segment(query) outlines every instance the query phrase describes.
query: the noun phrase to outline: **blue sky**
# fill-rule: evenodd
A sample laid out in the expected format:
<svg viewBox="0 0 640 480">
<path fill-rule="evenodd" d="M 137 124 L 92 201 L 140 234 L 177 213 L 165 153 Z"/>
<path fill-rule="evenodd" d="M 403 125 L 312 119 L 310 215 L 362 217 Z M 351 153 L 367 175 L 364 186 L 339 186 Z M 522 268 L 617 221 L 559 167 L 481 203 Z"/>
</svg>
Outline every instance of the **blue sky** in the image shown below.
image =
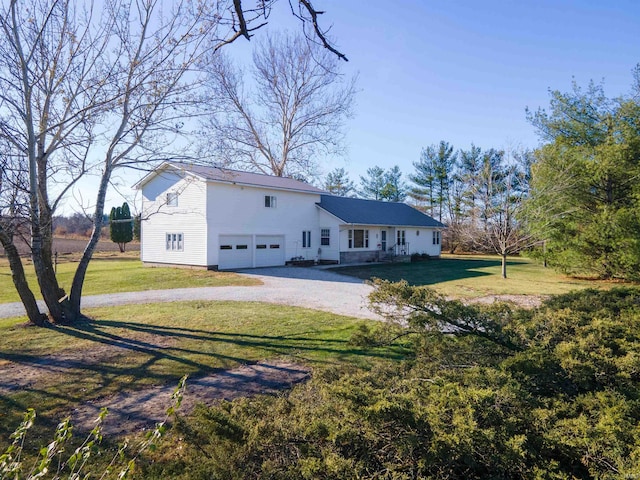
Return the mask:
<svg viewBox="0 0 640 480">
<path fill-rule="evenodd" d="M 344 167 L 356 183 L 369 167 L 376 165 L 387 168 L 397 164 L 405 175 L 410 174 L 422 148 L 446 139 L 457 148 L 468 148 L 472 143 L 483 148 L 517 146 L 533 148 L 539 143 L 536 131 L 526 120 L 525 107 L 535 110 L 549 104 L 549 88 L 569 92 L 573 78 L 584 87 L 591 80 L 604 82 L 606 95 L 613 97 L 628 93 L 632 81 L 631 70 L 640 60 L 640 0 L 531 0 L 527 1 L 487 0 L 395 0 L 314 0 L 315 7 L 326 12 L 321 19 L 322 25 L 331 26 L 331 34 L 337 46 L 350 60 L 342 66 L 347 75 L 359 75 L 355 117 L 347 123 L 348 154 L 323 165 L 326 172 L 336 167 Z M 291 14 L 287 0 L 280 0 L 272 14 L 268 28 L 293 30 L 301 27 Z M 233 59 L 247 59 L 252 43 L 242 40 L 224 48 Z M 138 177 L 134 174 L 124 176 L 122 190 L 125 194 Z M 119 202 L 112 196 L 108 204 Z"/>
<path fill-rule="evenodd" d="M 340 48 L 350 58 L 344 72 L 359 74 L 359 91 L 355 118 L 349 124 L 349 153 L 345 163 L 336 162 L 336 166 L 345 166 L 355 181 L 371 165 L 387 168 L 398 163 L 404 173 L 411 173 L 423 147 L 446 140 L 458 148 L 468 148 L 472 142 L 484 148 L 518 145 L 532 148 L 539 144 L 536 132 L 526 119 L 525 108 L 536 109 L 549 104 L 549 89 L 570 91 L 572 78 L 585 87 L 590 80 L 604 81 L 606 95 L 617 96 L 628 92 L 632 81 L 631 70 L 640 60 L 640 1 L 469 1 L 406 0 L 393 2 L 376 0 L 365 2 L 324 2 L 325 15 L 333 24 L 332 32 Z"/>
</svg>

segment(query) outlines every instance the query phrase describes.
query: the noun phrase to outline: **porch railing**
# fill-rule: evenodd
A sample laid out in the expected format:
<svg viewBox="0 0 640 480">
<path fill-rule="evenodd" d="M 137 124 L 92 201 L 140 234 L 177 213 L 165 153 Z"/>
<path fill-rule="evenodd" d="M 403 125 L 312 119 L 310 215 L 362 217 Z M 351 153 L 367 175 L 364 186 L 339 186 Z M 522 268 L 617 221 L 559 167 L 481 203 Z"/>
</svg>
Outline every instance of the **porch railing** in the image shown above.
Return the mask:
<svg viewBox="0 0 640 480">
<path fill-rule="evenodd" d="M 387 249 L 388 253 L 394 256 L 409 255 L 410 250 L 409 247 L 410 246 L 408 242 L 404 244 L 395 244 L 391 247 Z"/>
</svg>

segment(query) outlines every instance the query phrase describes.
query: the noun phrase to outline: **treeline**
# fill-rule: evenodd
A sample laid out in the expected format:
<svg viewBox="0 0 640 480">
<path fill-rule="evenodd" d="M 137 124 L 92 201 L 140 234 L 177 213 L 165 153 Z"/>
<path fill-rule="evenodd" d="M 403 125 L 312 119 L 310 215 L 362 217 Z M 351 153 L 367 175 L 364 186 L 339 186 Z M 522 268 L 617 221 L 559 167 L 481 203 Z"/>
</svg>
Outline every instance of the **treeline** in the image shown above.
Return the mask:
<svg viewBox="0 0 640 480">
<path fill-rule="evenodd" d="M 446 224 L 448 228 L 443 235 L 443 249 L 452 253 L 459 251 L 490 252 L 506 256 L 526 250 L 535 256 L 544 257 L 545 262 L 568 274 L 609 279 L 640 280 L 640 65 L 634 72 L 634 81 L 630 95 L 612 99 L 606 97 L 601 85 L 590 84 L 585 90 L 574 84 L 572 92 L 551 91 L 550 108 L 527 113 L 529 120 L 538 131 L 544 144 L 535 151 L 491 149 L 483 150 L 473 145 L 467 149 L 457 149 L 446 141 L 424 148 L 412 171 L 404 176 L 398 166 L 385 170 L 377 166 L 369 168 L 356 187 L 343 169 L 336 169 L 325 178 L 324 188 L 335 194 L 390 201 L 406 201 Z"/>
<path fill-rule="evenodd" d="M 53 227 L 54 235 L 59 236 L 71 236 L 90 237 L 93 230 L 93 226 L 94 224 L 92 218 L 84 214 L 76 212 L 69 216 L 57 216 L 53 217 Z M 103 223 L 107 226 L 103 227 L 102 236 L 108 236 L 108 218 L 106 215 Z"/>
<path fill-rule="evenodd" d="M 361 176 L 358 188 L 350 179 L 344 169 L 335 169 L 325 179 L 324 188 L 333 194 L 396 202 L 405 201 L 447 225 L 447 229 L 443 233 L 443 248 L 451 253 L 459 251 L 493 253 L 499 254 L 503 259 L 503 276 L 506 277 L 506 257 L 517 253 L 536 244 L 539 240 L 526 229 L 521 215 L 529 190 L 530 171 L 533 159 L 532 152 L 525 150 L 482 149 L 473 145 L 467 150 L 457 149 L 446 141 L 422 149 L 419 160 L 413 163 L 414 171 L 408 175 L 406 183 L 398 165 L 386 170 L 378 166 L 369 168 L 365 176 Z"/>
</svg>

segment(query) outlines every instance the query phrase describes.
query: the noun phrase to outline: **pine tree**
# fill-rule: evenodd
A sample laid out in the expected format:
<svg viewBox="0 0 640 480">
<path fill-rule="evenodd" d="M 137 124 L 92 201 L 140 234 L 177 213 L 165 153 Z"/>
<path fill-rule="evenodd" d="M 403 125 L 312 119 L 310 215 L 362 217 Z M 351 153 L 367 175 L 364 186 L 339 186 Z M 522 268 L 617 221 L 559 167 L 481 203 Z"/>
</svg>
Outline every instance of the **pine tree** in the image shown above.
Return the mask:
<svg viewBox="0 0 640 480">
<path fill-rule="evenodd" d="M 339 196 L 346 197 L 355 191 L 355 187 L 344 168 L 337 168 L 327 174 L 324 184 L 324 189 L 333 194 Z"/>
</svg>

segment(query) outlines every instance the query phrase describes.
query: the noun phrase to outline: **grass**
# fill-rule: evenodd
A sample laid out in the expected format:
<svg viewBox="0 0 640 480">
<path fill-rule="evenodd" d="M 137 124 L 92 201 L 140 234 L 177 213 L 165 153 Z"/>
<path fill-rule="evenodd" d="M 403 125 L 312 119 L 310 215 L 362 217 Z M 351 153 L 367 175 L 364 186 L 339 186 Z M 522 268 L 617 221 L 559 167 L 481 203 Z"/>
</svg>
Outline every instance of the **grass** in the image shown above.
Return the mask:
<svg viewBox="0 0 640 480">
<path fill-rule="evenodd" d="M 509 258 L 507 269 L 507 279 L 502 279 L 500 274 L 501 264 L 500 258 L 495 256 L 470 256 L 444 255 L 439 259 L 433 259 L 425 262 L 341 267 L 335 271 L 363 279 L 380 278 L 392 281 L 406 280 L 413 285 L 428 285 L 444 295 L 459 298 L 471 298 L 489 295 L 551 295 L 564 293 L 583 288 L 607 288 L 611 283 L 569 278 L 525 258 Z"/>
<path fill-rule="evenodd" d="M 136 256 L 112 253 L 108 254 L 104 253 L 93 259 L 89 265 L 83 289 L 83 295 L 89 295 L 120 292 L 193 287 L 226 286 L 232 285 L 241 286 L 247 286 L 261 284 L 258 280 L 248 278 L 229 272 L 217 272 L 200 269 L 184 269 L 168 267 L 145 267 Z M 13 284 L 9 267 L 4 259 L 0 265 L 0 303 L 17 302 L 19 298 Z M 70 287 L 77 263 L 67 260 L 58 264 L 58 278 L 62 287 L 68 292 Z M 39 299 L 40 295 L 32 265 L 28 264 L 26 268 L 29 284 Z"/>
<path fill-rule="evenodd" d="M 264 359 L 284 356 L 315 367 L 342 362 L 364 364 L 379 357 L 400 358 L 406 353 L 402 347 L 363 349 L 350 345 L 348 339 L 363 321 L 318 311 L 278 305 L 246 302 L 182 302 L 178 303 L 104 308 L 86 310 L 96 320 L 84 322 L 72 327 L 64 326 L 48 328 L 26 327 L 17 319 L 5 319 L 0 322 L 0 331 L 3 341 L 0 357 L 0 372 L 12 364 L 28 366 L 33 374 L 19 390 L 0 392 L 0 449 L 18 423 L 21 413 L 29 407 L 36 407 L 45 427 L 36 438 L 46 441 L 52 425 L 71 411 L 78 402 L 97 399 L 121 391 L 133 391 L 153 384 L 176 383 L 183 374 L 202 374 Z M 11 369 L 2 374 L 6 383 Z"/>
</svg>

